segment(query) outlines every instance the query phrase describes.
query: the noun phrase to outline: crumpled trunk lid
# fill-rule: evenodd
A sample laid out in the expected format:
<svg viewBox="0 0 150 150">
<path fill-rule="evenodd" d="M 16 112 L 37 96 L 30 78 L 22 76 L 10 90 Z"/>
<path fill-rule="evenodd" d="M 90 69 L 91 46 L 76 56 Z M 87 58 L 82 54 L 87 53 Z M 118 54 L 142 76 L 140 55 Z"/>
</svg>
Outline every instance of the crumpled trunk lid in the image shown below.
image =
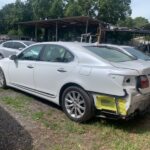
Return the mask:
<svg viewBox="0 0 150 150">
<path fill-rule="evenodd" d="M 111 64 L 115 67 L 123 69 L 128 69 L 135 70 L 139 73 L 139 77 L 141 75 L 146 75 L 149 81 L 149 86 L 150 84 L 150 62 L 145 61 L 141 60 L 132 60 L 134 61 L 120 62 L 115 63 L 117 62 L 111 62 Z M 137 89 L 143 94 L 150 94 L 150 85 L 148 88 L 142 89 Z"/>
</svg>

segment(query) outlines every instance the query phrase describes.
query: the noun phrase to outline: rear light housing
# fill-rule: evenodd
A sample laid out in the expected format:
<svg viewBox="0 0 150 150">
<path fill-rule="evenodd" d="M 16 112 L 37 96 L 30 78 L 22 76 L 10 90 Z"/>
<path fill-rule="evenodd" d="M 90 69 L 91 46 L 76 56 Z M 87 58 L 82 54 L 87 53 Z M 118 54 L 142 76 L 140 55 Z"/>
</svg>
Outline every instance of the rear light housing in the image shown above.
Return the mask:
<svg viewBox="0 0 150 150">
<path fill-rule="evenodd" d="M 137 79 L 137 87 L 141 89 L 144 89 L 149 87 L 149 81 L 146 75 L 141 75 L 143 76 L 139 76 Z"/>
</svg>

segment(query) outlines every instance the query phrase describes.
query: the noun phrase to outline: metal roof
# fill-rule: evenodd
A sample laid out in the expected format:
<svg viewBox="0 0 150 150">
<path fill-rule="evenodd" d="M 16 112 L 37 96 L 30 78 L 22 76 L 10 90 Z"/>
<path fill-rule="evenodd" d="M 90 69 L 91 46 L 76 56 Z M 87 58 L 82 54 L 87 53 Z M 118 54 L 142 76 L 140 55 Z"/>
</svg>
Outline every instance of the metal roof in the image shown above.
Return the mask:
<svg viewBox="0 0 150 150">
<path fill-rule="evenodd" d="M 59 24 L 61 26 L 67 26 L 71 25 L 82 26 L 86 24 L 88 20 L 88 24 L 90 25 L 97 26 L 100 24 L 101 24 L 103 23 L 98 20 L 87 16 L 77 16 L 75 17 L 68 17 L 64 18 L 52 19 L 47 19 L 47 18 L 44 20 L 38 20 L 32 21 L 20 22 L 19 25 L 32 26 L 44 27 L 44 28 L 52 26 L 56 26 L 56 24 Z"/>
</svg>

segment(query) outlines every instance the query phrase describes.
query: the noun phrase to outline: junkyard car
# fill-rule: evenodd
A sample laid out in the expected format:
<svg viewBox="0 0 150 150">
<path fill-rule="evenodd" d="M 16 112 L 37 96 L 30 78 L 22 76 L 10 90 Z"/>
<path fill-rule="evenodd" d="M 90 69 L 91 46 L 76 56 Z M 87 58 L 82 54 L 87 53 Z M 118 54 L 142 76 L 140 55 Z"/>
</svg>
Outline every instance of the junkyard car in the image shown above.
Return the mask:
<svg viewBox="0 0 150 150">
<path fill-rule="evenodd" d="M 18 54 L 1 60 L 0 63 L 0 86 L 4 88 L 7 86 L 13 87 L 37 96 L 44 98 L 61 106 L 68 117 L 74 121 L 79 122 L 83 122 L 91 119 L 94 115 L 98 115 L 104 117 L 127 118 L 133 115 L 137 112 L 144 112 L 150 103 L 149 94 L 150 96 L 150 87 L 149 83 L 150 79 L 150 65 L 144 61 L 135 59 L 135 58 L 117 50 L 119 49 L 103 46 L 94 46 L 90 44 L 73 43 L 65 42 L 49 42 L 47 43 L 41 43 L 35 44 L 27 48 Z"/>
<path fill-rule="evenodd" d="M 11 40 L 9 41 L 3 42 L 0 46 L 0 59 L 7 57 L 9 57 L 11 55 L 16 54 L 21 50 L 22 50 L 32 44 L 34 44 L 34 42 L 30 41 L 16 40 Z"/>
</svg>

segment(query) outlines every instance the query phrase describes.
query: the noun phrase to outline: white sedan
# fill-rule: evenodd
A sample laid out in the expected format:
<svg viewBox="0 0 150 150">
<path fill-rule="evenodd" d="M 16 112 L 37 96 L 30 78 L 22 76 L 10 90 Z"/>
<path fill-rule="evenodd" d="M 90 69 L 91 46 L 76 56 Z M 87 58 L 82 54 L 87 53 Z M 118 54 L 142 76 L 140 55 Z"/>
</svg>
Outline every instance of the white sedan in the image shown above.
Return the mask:
<svg viewBox="0 0 150 150">
<path fill-rule="evenodd" d="M 73 43 L 65 42 L 48 42 L 46 43 L 41 43 L 35 44 L 27 48 L 23 51 L 16 55 L 11 56 L 10 58 L 6 58 L 0 61 L 0 85 L 3 89 L 7 86 L 13 87 L 37 96 L 44 98 L 61 106 L 68 117 L 74 121 L 79 122 L 84 122 L 90 119 L 95 115 L 98 115 L 104 117 L 127 118 L 133 115 L 137 112 L 144 112 L 150 103 L 149 94 L 150 96 L 150 65 L 144 61 L 135 59 L 127 54 L 118 51 L 118 49 L 104 46 L 94 46 L 90 44 Z"/>
<path fill-rule="evenodd" d="M 1 44 L 0 45 L 0 59 L 2 59 L 6 57 L 8 57 L 12 55 L 17 54 L 17 53 L 30 45 L 34 44 L 36 42 L 30 41 L 16 40 L 11 40 L 4 42 Z"/>
</svg>

